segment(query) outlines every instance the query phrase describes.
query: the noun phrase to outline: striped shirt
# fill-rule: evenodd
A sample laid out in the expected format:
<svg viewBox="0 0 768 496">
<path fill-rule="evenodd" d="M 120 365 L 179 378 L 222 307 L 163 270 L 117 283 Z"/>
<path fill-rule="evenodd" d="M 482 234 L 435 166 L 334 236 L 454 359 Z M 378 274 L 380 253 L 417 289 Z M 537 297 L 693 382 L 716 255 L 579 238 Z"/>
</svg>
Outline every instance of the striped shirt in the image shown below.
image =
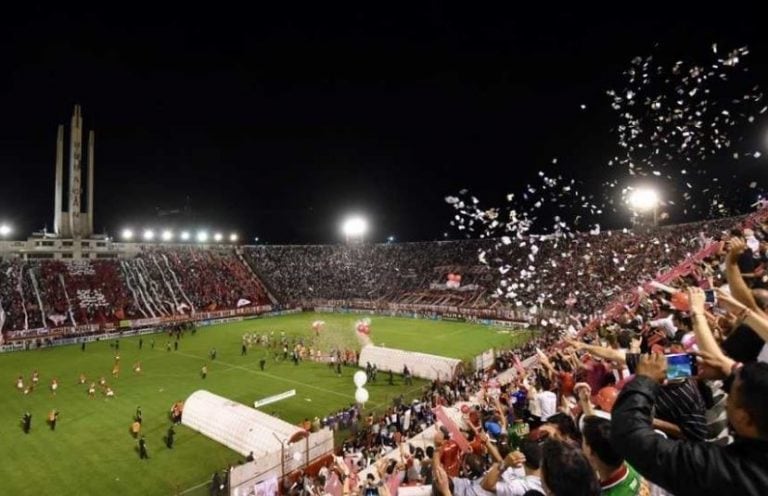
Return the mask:
<svg viewBox="0 0 768 496">
<path fill-rule="evenodd" d="M 687 440 L 692 441 L 705 441 L 708 435 L 708 431 L 705 414 L 706 409 L 704 401 L 694 379 L 690 378 L 682 382 L 669 383 L 662 386 L 656 399 L 655 408 L 655 417 L 674 424 L 678 426 Z M 626 357 L 627 365 L 631 373 L 634 374 L 640 358 L 640 354 L 627 353 Z"/>
</svg>

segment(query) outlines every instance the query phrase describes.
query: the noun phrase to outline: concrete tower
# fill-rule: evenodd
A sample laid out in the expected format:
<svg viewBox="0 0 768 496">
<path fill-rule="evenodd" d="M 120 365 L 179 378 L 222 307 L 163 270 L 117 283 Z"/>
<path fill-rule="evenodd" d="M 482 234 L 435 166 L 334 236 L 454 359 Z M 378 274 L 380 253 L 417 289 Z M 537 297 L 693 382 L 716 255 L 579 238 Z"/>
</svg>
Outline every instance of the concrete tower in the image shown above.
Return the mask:
<svg viewBox="0 0 768 496">
<path fill-rule="evenodd" d="M 64 126 L 59 124 L 57 135 L 55 174 L 55 195 L 54 230 L 55 235 L 61 235 L 62 218 L 63 184 L 63 163 L 64 131 Z"/>
<path fill-rule="evenodd" d="M 87 186 L 88 190 L 88 211 L 87 234 L 90 236 L 94 231 L 93 224 L 94 226 L 94 154 L 95 134 L 93 130 L 89 131 L 88 148 L 88 181 Z"/>
<path fill-rule="evenodd" d="M 54 231 L 57 236 L 64 238 L 89 238 L 93 233 L 94 207 L 95 136 L 94 131 L 90 131 L 88 136 L 87 165 L 87 209 L 83 209 L 82 146 L 82 122 L 81 107 L 76 104 L 71 121 L 69 152 L 69 164 L 67 206 L 67 210 L 63 211 L 64 187 L 64 172 L 63 168 L 64 154 L 64 125 L 58 126 L 56 162 Z"/>
<path fill-rule="evenodd" d="M 81 230 L 82 226 L 81 221 L 81 204 L 82 190 L 81 173 L 82 145 L 82 119 L 80 106 L 76 104 L 71 121 L 70 138 L 70 170 L 69 183 L 70 187 L 69 194 L 69 213 L 70 235 L 74 238 L 79 238 L 82 234 Z"/>
</svg>

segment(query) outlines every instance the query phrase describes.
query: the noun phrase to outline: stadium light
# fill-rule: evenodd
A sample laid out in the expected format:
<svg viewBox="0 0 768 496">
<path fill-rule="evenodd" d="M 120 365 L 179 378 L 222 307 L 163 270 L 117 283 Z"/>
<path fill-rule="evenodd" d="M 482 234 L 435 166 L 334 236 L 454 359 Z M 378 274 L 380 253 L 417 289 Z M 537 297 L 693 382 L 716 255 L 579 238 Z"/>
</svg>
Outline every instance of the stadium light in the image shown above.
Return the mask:
<svg viewBox="0 0 768 496">
<path fill-rule="evenodd" d="M 221 242 L 223 239 L 223 235 L 220 233 L 215 233 L 214 236 L 214 241 L 219 242 Z"/>
<path fill-rule="evenodd" d="M 197 234 L 196 238 L 198 242 L 203 242 L 201 243 L 207 242 L 208 238 L 208 233 L 205 231 L 199 231 Z"/>
<path fill-rule="evenodd" d="M 11 227 L 7 224 L 3 224 L 1 225 L 0 226 L 0 236 L 5 237 L 9 236 L 10 235 L 12 231 Z"/>
<path fill-rule="evenodd" d="M 238 236 L 236 233 L 232 233 L 229 238 L 229 241 L 232 242 L 237 242 L 238 240 Z"/>
<path fill-rule="evenodd" d="M 167 242 L 172 240 L 173 238 L 173 234 L 171 230 L 164 230 L 162 233 L 161 237 L 162 241 L 166 241 Z"/>
<path fill-rule="evenodd" d="M 133 231 L 130 229 L 123 229 L 122 233 L 121 234 L 122 239 L 128 241 L 132 239 L 134 235 Z"/>
<path fill-rule="evenodd" d="M 180 234 L 180 239 L 183 241 L 189 241 L 190 237 L 190 233 L 187 231 L 182 231 Z"/>
<path fill-rule="evenodd" d="M 395 241 L 395 237 L 391 235 L 387 238 L 388 243 L 389 241 L 390 243 Z"/>
<path fill-rule="evenodd" d="M 656 208 L 659 203 L 659 196 L 656 190 L 648 188 L 640 188 L 632 191 L 628 197 L 628 202 L 631 208 L 637 212 L 648 212 Z"/>
<path fill-rule="evenodd" d="M 364 218 L 357 216 L 346 219 L 342 225 L 342 232 L 348 240 L 351 238 L 362 238 L 368 230 L 368 223 Z"/>
<path fill-rule="evenodd" d="M 154 238 L 155 234 L 153 230 L 149 229 L 148 229 L 144 231 L 143 235 L 143 239 L 146 241 L 152 241 Z"/>
</svg>

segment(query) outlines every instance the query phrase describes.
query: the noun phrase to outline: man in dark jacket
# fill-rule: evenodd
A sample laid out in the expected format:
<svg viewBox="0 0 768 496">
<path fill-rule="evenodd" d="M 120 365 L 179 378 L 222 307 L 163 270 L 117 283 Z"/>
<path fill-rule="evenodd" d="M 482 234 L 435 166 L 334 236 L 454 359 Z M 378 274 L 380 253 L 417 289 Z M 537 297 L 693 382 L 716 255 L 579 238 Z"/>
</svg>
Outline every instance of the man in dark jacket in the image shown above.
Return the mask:
<svg viewBox="0 0 768 496">
<path fill-rule="evenodd" d="M 624 387 L 612 411 L 611 439 L 615 449 L 644 477 L 678 496 L 693 495 L 697 496 L 734 494 L 755 496 L 768 494 L 768 363 L 751 363 L 742 367 L 726 357 L 716 357 L 703 353 L 703 362 L 699 365 L 705 370 L 707 378 L 724 378 L 730 393 L 727 402 L 728 419 L 734 430 L 735 443 L 725 446 L 702 442 L 678 441 L 663 438 L 654 433 L 652 426 L 653 409 L 661 384 L 666 379 L 666 356 L 657 354 L 643 356 L 638 365 L 636 378 Z"/>
</svg>

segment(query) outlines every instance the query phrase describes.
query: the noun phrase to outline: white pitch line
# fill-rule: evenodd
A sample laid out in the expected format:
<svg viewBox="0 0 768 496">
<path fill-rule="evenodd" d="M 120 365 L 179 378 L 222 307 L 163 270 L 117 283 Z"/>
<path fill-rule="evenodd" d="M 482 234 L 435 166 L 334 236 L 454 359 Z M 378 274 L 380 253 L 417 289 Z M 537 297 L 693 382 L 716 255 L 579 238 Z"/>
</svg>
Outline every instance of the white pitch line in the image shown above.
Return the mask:
<svg viewBox="0 0 768 496">
<path fill-rule="evenodd" d="M 180 493 L 178 494 L 182 495 L 186 494 L 194 490 L 207 485 L 211 482 L 207 479 L 206 481 L 186 489 Z"/>
</svg>

